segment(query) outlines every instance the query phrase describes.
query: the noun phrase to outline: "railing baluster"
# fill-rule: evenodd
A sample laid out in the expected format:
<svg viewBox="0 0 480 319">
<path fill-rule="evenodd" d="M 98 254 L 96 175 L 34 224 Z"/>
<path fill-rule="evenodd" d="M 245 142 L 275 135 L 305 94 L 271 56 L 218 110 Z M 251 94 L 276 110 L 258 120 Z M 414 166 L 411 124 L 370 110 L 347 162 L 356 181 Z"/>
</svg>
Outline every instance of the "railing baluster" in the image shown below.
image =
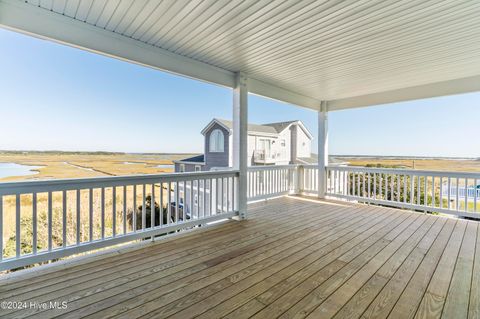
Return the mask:
<svg viewBox="0 0 480 319">
<path fill-rule="evenodd" d="M 223 178 L 219 178 L 220 184 L 220 193 L 221 199 L 220 214 L 224 213 L 224 182 Z"/>
<path fill-rule="evenodd" d="M 417 175 L 417 205 L 420 205 L 421 191 L 421 180 L 420 175 Z"/>
<path fill-rule="evenodd" d="M 151 192 L 150 211 L 151 216 L 150 217 L 151 223 L 150 228 L 152 229 L 156 226 L 155 223 L 156 212 L 155 211 L 155 183 L 152 183 L 151 187 L 152 191 Z M 152 241 L 154 238 L 154 236 L 152 236 Z"/>
<path fill-rule="evenodd" d="M 432 176 L 432 202 L 431 206 L 434 207 L 436 207 L 435 190 L 435 176 Z"/>
<path fill-rule="evenodd" d="M 142 230 L 145 230 L 146 228 L 146 186 L 144 183 L 142 186 Z"/>
<path fill-rule="evenodd" d="M 191 216 L 193 219 L 193 209 L 194 211 L 193 205 L 194 207 L 193 202 L 194 184 L 193 180 L 191 180 L 190 183 L 189 201 L 189 207 Z M 183 218 L 184 220 L 186 219 L 186 215 L 185 204 L 184 202 L 184 207 Z"/>
<path fill-rule="evenodd" d="M 447 206 L 450 211 L 451 207 L 451 177 L 448 177 L 448 179 L 447 184 L 448 182 L 447 189 L 448 193 L 447 200 L 448 201 Z"/>
<path fill-rule="evenodd" d="M 78 246 L 81 242 L 81 193 L 80 189 L 77 189 L 76 194 L 76 242 Z"/>
<path fill-rule="evenodd" d="M 179 196 L 179 191 L 178 193 L 179 187 L 179 182 L 177 181 L 176 180 L 174 188 L 175 186 L 174 196 L 176 197 L 174 198 L 175 202 L 175 219 L 178 224 L 179 222 L 180 215 L 179 211 L 180 209 Z M 185 221 L 186 217 L 185 218 L 186 213 L 185 204 L 184 202 L 183 208 L 183 212 L 182 221 Z M 190 197 L 192 196 L 193 188 L 193 186 L 191 182 L 190 183 Z M 191 200 L 190 203 L 190 210 L 192 206 L 191 205 Z"/>
<path fill-rule="evenodd" d="M 214 212 L 213 210 L 212 214 L 217 215 L 219 202 L 219 190 L 218 179 L 216 178 L 214 179 L 215 183 L 215 203 Z"/>
<path fill-rule="evenodd" d="M 361 172 L 358 172 L 357 177 L 357 196 L 361 197 L 362 196 L 361 191 Z"/>
<path fill-rule="evenodd" d="M 385 200 L 389 200 L 388 195 L 389 195 L 388 192 L 389 187 L 388 186 L 388 182 L 389 176 L 388 174 L 384 174 L 385 180 Z"/>
<path fill-rule="evenodd" d="M 48 194 L 48 208 L 47 212 L 48 216 L 47 217 L 48 229 L 47 234 L 48 232 L 48 251 L 52 251 L 52 245 L 53 247 L 52 238 L 52 214 L 52 192 L 49 191 Z"/>
<path fill-rule="evenodd" d="M 163 219 L 164 215 L 163 206 L 164 201 L 163 194 L 164 191 L 163 186 L 163 182 L 160 182 L 159 185 L 159 192 L 160 190 L 159 197 L 160 195 L 159 204 L 159 212 L 160 214 L 159 219 L 159 223 L 162 228 L 164 221 Z"/>
<path fill-rule="evenodd" d="M 465 197 L 464 195 L 465 201 L 464 205 L 465 207 L 465 212 L 468 212 L 468 180 L 469 179 L 465 178 Z"/>
<path fill-rule="evenodd" d="M 36 255 L 37 253 L 38 240 L 37 233 L 37 221 L 37 194 L 35 191 L 32 195 L 32 251 L 33 255 Z M 0 241 L 0 259 L 1 261 L 2 252 L 3 248 L 1 244 L 1 238 Z M 0 195 L 0 213 L 2 209 L 2 198 Z M 2 220 L 1 212 L 0 214 L 0 225 L 2 225 L 3 225 Z M 0 239 L 2 235 L 0 230 Z"/>
<path fill-rule="evenodd" d="M 136 205 L 137 199 L 137 185 L 135 184 L 133 184 L 133 207 L 132 218 L 132 222 L 133 232 L 136 232 L 137 230 L 137 203 Z"/>
<path fill-rule="evenodd" d="M 101 189 L 101 228 L 101 239 L 103 240 L 105 237 L 105 189 L 103 186 Z"/>
<path fill-rule="evenodd" d="M 229 212 L 230 210 L 230 179 L 228 176 L 226 179 L 227 183 L 226 200 L 226 212 Z"/>
<path fill-rule="evenodd" d="M 460 190 L 459 183 L 459 179 L 457 176 L 456 181 L 456 210 L 459 211 L 459 188 Z"/>
<path fill-rule="evenodd" d="M 93 241 L 93 190 L 91 187 L 89 190 L 89 240 L 90 242 Z"/>
<path fill-rule="evenodd" d="M 20 257 L 21 253 L 21 218 L 20 220 L 21 214 L 21 208 L 20 195 L 16 193 L 15 197 L 15 201 L 16 205 L 15 209 L 16 209 L 15 215 L 16 219 L 16 231 L 15 235 L 16 243 L 16 258 Z M 3 227 L 3 224 L 0 226 Z"/>
<path fill-rule="evenodd" d="M 112 236 L 115 237 L 116 237 L 116 189 L 115 185 L 112 189 Z"/>
<path fill-rule="evenodd" d="M 391 201 L 395 201 L 394 192 L 394 186 L 395 178 L 395 174 L 390 174 L 390 199 Z"/>
<path fill-rule="evenodd" d="M 236 202 L 237 199 L 235 195 L 238 188 L 237 183 L 238 182 L 236 177 L 234 175 L 232 178 L 232 188 L 233 186 L 232 193 L 232 209 L 235 213 L 237 210 L 237 208 L 238 206 Z"/>
<path fill-rule="evenodd" d="M 212 214 L 213 196 L 213 180 L 210 178 L 208 182 L 209 186 L 209 203 L 208 212 L 209 212 L 208 216 L 212 216 L 214 214 Z M 255 184 L 257 184 L 256 182 Z"/>
<path fill-rule="evenodd" d="M 64 190 L 62 193 L 62 245 L 64 249 L 67 245 L 67 192 Z"/>
<path fill-rule="evenodd" d="M 439 206 L 442 210 L 444 208 L 443 201 L 443 176 L 440 176 L 439 178 L 440 196 L 439 194 L 440 198 L 439 197 L 440 202 Z"/>
<path fill-rule="evenodd" d="M 168 182 L 167 191 L 167 211 L 167 224 L 170 225 L 171 221 L 172 214 L 171 209 L 171 182 Z M 177 222 L 176 220 L 175 222 Z"/>
<path fill-rule="evenodd" d="M 368 199 L 371 199 L 372 197 L 372 189 L 371 191 L 372 185 L 372 174 L 368 173 L 368 188 L 367 193 Z"/>
<path fill-rule="evenodd" d="M 196 215 L 198 220 L 200 217 L 200 205 L 201 201 L 200 190 L 201 185 L 200 184 L 201 180 L 200 179 L 196 179 L 195 181 L 196 187 Z"/>
<path fill-rule="evenodd" d="M 382 189 L 383 183 L 383 177 L 384 177 L 383 173 L 379 173 L 379 187 L 378 191 L 379 199 L 382 200 L 383 196 L 383 187 Z"/>
<path fill-rule="evenodd" d="M 124 235 L 127 234 L 127 185 L 124 185 L 123 188 L 123 221 L 122 219 L 123 225 L 123 233 Z"/>
<path fill-rule="evenodd" d="M 478 181 L 477 179 L 474 179 L 474 213 L 478 212 L 477 211 L 477 200 L 479 196 L 480 192 Z M 0 198 L 0 206 L 1 204 L 1 196 Z M 0 220 L 1 222 L 1 218 Z"/>
<path fill-rule="evenodd" d="M 202 217 L 205 217 L 206 215 L 206 207 L 207 209 L 206 203 L 206 199 L 205 201 L 207 194 L 207 180 L 205 179 L 203 179 L 202 185 L 203 183 L 202 192 L 203 190 L 202 203 L 203 204 L 202 211 Z"/>
<path fill-rule="evenodd" d="M 401 179 L 402 181 L 400 174 L 396 174 L 395 177 L 397 184 L 397 202 L 400 202 L 400 189 Z"/>
<path fill-rule="evenodd" d="M 426 174 L 424 177 L 424 206 L 428 206 L 428 177 Z"/>
<path fill-rule="evenodd" d="M 410 204 L 413 204 L 414 200 L 414 194 L 415 196 L 414 187 L 414 175 L 412 174 L 410 174 Z"/>
<path fill-rule="evenodd" d="M 356 176 L 355 171 L 352 171 L 352 188 L 351 192 L 352 194 L 350 195 L 355 196 L 356 192 L 356 185 L 355 180 Z"/>
<path fill-rule="evenodd" d="M 362 188 L 361 197 L 365 197 L 366 195 L 366 174 L 367 173 L 363 172 L 362 177 Z"/>
</svg>

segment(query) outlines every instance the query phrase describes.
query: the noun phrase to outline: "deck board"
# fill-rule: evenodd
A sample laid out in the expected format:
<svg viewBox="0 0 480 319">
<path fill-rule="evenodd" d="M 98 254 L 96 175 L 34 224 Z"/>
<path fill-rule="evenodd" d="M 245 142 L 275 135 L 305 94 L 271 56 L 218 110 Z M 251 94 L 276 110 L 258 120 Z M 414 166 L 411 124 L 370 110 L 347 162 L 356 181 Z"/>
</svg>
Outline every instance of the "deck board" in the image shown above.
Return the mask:
<svg viewBox="0 0 480 319">
<path fill-rule="evenodd" d="M 318 201 L 292 197 L 285 197 L 249 205 L 249 220 L 240 222 L 232 221 L 160 240 L 140 247 L 82 261 L 59 265 L 0 279 L 0 300 L 47 302 L 52 301 L 68 301 L 67 309 L 45 310 L 40 309 L 0 310 L 0 317 L 7 318 L 222 318 L 427 318 L 478 317 L 479 293 L 479 224 L 474 221 L 459 220 L 381 207 L 328 201 Z"/>
</svg>

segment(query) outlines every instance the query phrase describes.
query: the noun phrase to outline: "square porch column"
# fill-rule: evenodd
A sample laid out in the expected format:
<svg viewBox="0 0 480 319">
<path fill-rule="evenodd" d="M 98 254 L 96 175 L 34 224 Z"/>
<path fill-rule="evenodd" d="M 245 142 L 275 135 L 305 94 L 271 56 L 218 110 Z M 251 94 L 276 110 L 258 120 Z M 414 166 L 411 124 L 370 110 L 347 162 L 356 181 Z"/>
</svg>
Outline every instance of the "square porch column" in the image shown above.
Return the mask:
<svg viewBox="0 0 480 319">
<path fill-rule="evenodd" d="M 326 168 L 328 165 L 328 107 L 326 101 L 322 101 L 320 109 L 318 112 L 318 174 L 317 178 L 318 182 L 318 198 L 325 198 L 326 190 L 326 181 L 327 177 L 326 172 Z"/>
<path fill-rule="evenodd" d="M 236 74 L 236 83 L 233 92 L 233 168 L 239 171 L 238 190 L 238 195 L 237 199 L 238 203 L 239 219 L 246 219 L 247 215 L 247 184 L 248 150 L 247 146 L 248 140 L 248 79 L 244 73 L 240 72 Z"/>
</svg>

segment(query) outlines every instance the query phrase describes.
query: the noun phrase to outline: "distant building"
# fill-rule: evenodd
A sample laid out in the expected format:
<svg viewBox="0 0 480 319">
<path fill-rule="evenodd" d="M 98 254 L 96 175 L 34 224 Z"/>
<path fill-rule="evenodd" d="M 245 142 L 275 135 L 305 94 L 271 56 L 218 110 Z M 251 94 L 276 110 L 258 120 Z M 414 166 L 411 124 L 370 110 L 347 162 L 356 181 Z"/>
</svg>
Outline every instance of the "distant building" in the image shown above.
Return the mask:
<svg viewBox="0 0 480 319">
<path fill-rule="evenodd" d="M 300 120 L 293 121 L 263 124 L 262 125 L 252 124 L 248 124 L 248 166 L 261 165 L 311 164 L 317 163 L 317 158 L 311 156 L 311 151 L 312 135 Z M 174 161 L 175 165 L 175 172 L 209 171 L 213 168 L 221 168 L 232 167 L 233 152 L 232 147 L 233 122 L 221 119 L 213 119 L 201 132 L 204 136 L 204 154 L 176 161 Z"/>
</svg>

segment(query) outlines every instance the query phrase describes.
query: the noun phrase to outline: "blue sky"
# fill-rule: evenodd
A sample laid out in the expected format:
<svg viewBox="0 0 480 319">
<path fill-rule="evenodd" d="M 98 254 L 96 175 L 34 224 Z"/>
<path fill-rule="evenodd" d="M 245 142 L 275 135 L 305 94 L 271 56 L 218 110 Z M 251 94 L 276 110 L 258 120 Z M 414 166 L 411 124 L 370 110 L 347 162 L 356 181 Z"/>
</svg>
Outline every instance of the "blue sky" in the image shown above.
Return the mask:
<svg viewBox="0 0 480 319">
<path fill-rule="evenodd" d="M 214 117 L 231 119 L 231 90 L 173 75 L 0 29 L 0 149 L 35 150 L 150 152 L 201 152 L 203 141 L 199 131 Z M 480 93 L 469 94 L 334 112 L 329 115 L 330 154 L 394 155 L 480 157 Z M 275 122 L 296 119 L 302 120 L 316 137 L 317 114 L 313 111 L 254 96 L 249 96 L 249 121 L 253 123 Z"/>
</svg>

